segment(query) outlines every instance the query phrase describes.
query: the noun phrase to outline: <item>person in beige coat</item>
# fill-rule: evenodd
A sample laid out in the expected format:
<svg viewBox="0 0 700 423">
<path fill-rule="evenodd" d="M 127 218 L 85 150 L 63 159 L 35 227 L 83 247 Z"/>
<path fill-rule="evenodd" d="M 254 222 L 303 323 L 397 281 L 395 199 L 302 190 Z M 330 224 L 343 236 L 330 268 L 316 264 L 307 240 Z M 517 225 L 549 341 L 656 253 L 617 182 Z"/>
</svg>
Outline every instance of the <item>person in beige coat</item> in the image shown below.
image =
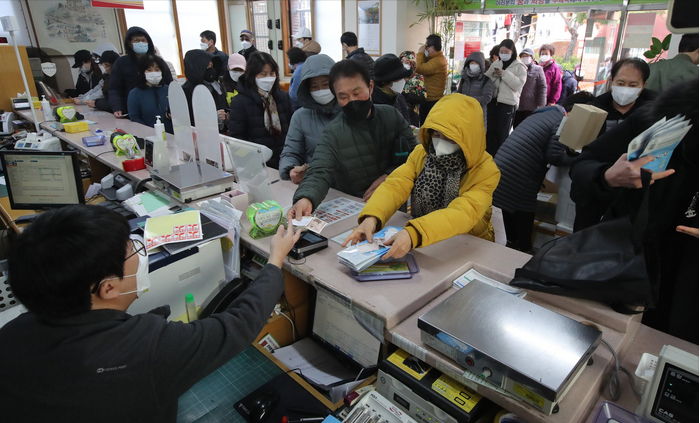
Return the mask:
<svg viewBox="0 0 700 423">
<path fill-rule="evenodd" d="M 513 121 L 514 114 L 519 104 L 520 95 L 527 78 L 527 68 L 517 57 L 516 47 L 511 39 L 504 39 L 500 45 L 499 50 L 499 59 L 484 74 L 494 82 L 494 95 L 497 101 L 495 119 L 488 118 L 487 143 L 486 152 L 494 156 L 509 134 Z"/>
</svg>

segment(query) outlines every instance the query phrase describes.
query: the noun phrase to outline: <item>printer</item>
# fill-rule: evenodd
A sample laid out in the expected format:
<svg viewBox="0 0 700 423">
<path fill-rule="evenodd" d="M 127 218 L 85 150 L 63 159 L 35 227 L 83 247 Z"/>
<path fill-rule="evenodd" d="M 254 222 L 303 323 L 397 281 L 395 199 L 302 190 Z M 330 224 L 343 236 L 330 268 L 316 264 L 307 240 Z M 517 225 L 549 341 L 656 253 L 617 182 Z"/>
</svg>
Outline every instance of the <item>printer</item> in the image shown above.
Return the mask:
<svg viewBox="0 0 700 423">
<path fill-rule="evenodd" d="M 61 151 L 62 149 L 59 139 L 47 133 L 28 133 L 26 138 L 15 143 L 14 149 L 17 150 L 44 151 Z"/>
<path fill-rule="evenodd" d="M 154 249 L 149 254 L 149 272 L 150 288 L 140 296 L 138 300 L 133 302 L 126 312 L 130 314 L 146 313 L 160 306 L 169 305 L 171 313 L 167 320 L 180 320 L 187 321 L 185 296 L 192 293 L 196 304 L 204 308 L 226 284 L 221 242 L 218 238 L 208 242 L 178 253 L 171 255 L 161 248 Z"/>
</svg>

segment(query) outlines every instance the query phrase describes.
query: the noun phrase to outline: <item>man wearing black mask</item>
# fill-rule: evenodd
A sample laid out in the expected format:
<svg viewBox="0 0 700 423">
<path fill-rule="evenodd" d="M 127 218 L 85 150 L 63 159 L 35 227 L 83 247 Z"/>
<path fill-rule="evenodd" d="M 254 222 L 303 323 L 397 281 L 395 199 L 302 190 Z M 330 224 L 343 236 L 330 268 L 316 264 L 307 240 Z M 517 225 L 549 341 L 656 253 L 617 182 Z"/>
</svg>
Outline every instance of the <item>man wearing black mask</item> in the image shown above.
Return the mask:
<svg viewBox="0 0 700 423">
<path fill-rule="evenodd" d="M 187 80 L 182 87 L 188 101 L 190 112 L 191 123 L 194 125 L 194 119 L 192 105 L 192 96 L 194 89 L 197 85 L 204 84 L 208 89 L 214 99 L 217 110 L 220 132 L 226 131 L 225 124 L 228 120 L 228 106 L 226 100 L 226 92 L 217 81 L 218 71 L 221 68 L 222 64 L 219 58 L 213 54 L 203 50 L 190 50 L 185 54 L 184 61 L 185 74 Z"/>
<path fill-rule="evenodd" d="M 398 165 L 402 164 L 416 144 L 416 140 L 408 123 L 394 107 L 386 105 L 373 105 L 371 95 L 374 87 L 366 67 L 354 60 L 343 60 L 333 66 L 329 75 L 329 85 L 343 111 L 340 116 L 327 125 L 316 148 L 313 161 L 305 177 L 294 194 L 294 206 L 289 210 L 288 218 L 300 218 L 310 214 L 324 199 L 330 187 L 330 181 L 335 180 L 337 189 L 347 194 L 367 200 L 375 190 Z"/>
</svg>

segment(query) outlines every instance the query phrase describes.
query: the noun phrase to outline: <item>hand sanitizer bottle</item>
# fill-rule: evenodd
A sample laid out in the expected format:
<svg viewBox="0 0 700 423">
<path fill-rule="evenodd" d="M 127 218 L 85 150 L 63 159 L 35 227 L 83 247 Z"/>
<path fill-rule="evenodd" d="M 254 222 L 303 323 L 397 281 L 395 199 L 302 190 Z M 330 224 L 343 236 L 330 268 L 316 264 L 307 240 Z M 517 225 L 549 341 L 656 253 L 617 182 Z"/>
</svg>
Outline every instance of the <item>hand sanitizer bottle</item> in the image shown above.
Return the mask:
<svg viewBox="0 0 700 423">
<path fill-rule="evenodd" d="M 166 137 L 165 132 L 164 125 L 165 124 L 161 123 L 160 116 L 156 116 L 157 120 L 154 126 L 155 131 L 155 135 L 158 140 L 166 141 Z"/>
<path fill-rule="evenodd" d="M 55 119 L 49 102 L 45 97 L 45 95 L 42 95 L 41 108 L 44 115 L 44 121 L 54 121 Z"/>
</svg>

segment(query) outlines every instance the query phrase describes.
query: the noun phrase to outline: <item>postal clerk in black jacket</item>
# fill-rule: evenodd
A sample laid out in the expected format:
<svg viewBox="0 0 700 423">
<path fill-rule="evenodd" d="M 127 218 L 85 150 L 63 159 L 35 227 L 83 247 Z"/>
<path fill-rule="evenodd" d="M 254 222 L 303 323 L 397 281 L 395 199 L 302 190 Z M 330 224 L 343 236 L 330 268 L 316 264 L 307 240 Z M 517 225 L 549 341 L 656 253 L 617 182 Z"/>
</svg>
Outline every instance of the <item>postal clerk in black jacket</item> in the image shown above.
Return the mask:
<svg viewBox="0 0 700 423">
<path fill-rule="evenodd" d="M 0 405 L 4 422 L 175 422 L 179 397 L 195 384 L 251 344 L 262 329 L 284 290 L 284 279 L 281 269 L 282 261 L 300 235 L 281 226 L 272 241 L 269 261 L 249 288 L 223 312 L 189 323 L 166 321 L 170 311 L 166 305 L 144 314 L 130 315 L 125 310 L 142 295 L 158 295 L 149 291 L 148 259 L 143 244 L 131 239 L 128 221 L 118 213 L 98 206 L 75 205 L 42 214 L 16 238 L 9 256 L 10 286 L 17 299 L 29 310 L 0 328 L 0 372 L 3 381 L 0 385 Z"/>
<path fill-rule="evenodd" d="M 238 94 L 231 100 L 228 125 L 229 131 L 229 136 L 263 145 L 273 150 L 273 157 L 267 162 L 267 166 L 278 169 L 280 156 L 283 149 L 290 122 L 294 109 L 291 99 L 288 93 L 280 89 L 279 82 L 279 67 L 270 54 L 262 52 L 256 52 L 247 60 L 245 73 L 241 77 L 237 86 Z"/>
<path fill-rule="evenodd" d="M 634 219 L 642 201 L 640 167 L 651 161 L 650 155 L 631 162 L 626 157 L 629 142 L 663 117 L 669 119 L 682 114 L 694 125 L 671 154 L 666 171 L 653 174 L 649 194 L 649 222 L 645 233 L 644 246 L 647 268 L 651 277 L 658 269 L 659 279 L 657 307 L 644 313 L 642 323 L 656 329 L 697 344 L 698 340 L 698 259 L 699 255 L 698 242 L 698 137 L 698 77 L 685 81 L 663 92 L 655 102 L 647 104 L 583 149 L 582 153 L 573 162 L 570 171 L 572 181 L 571 198 L 578 205 L 599 204 L 613 218 L 631 215 Z"/>
</svg>

